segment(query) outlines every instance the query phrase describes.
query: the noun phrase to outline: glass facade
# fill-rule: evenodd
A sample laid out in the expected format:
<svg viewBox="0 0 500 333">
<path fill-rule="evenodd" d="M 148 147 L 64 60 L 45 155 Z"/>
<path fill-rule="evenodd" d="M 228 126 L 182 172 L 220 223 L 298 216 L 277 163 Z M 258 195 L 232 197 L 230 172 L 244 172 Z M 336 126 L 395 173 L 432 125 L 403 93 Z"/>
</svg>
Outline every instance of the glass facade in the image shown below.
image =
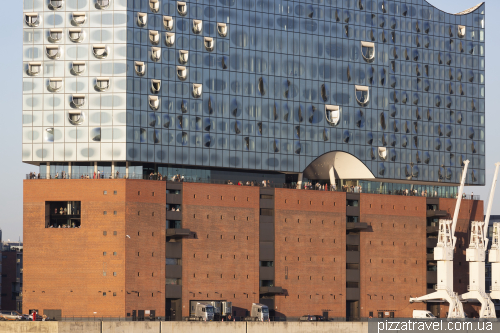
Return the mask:
<svg viewBox="0 0 500 333">
<path fill-rule="evenodd" d="M 485 13 L 484 4 L 460 14 L 446 14 L 423 0 L 380 1 L 370 0 L 321 0 L 299 1 L 275 0 L 203 0 L 182 2 L 162 0 L 158 8 L 145 0 L 113 0 L 109 8 L 98 10 L 93 1 L 66 0 L 64 9 L 53 11 L 37 0 L 25 0 L 25 12 L 46 13 L 38 28 L 25 26 L 24 61 L 27 68 L 29 62 L 44 61 L 41 77 L 65 76 L 64 93 L 87 94 L 89 100 L 86 118 L 78 125 L 66 122 L 55 124 L 57 119 L 65 119 L 73 97 L 45 89 L 45 79 L 29 77 L 25 68 L 23 127 L 23 159 L 28 162 L 99 161 L 124 161 L 189 167 L 246 169 L 276 172 L 300 173 L 319 156 L 332 151 L 348 152 L 362 161 L 377 179 L 459 183 L 462 161 L 470 159 L 468 184 L 484 185 L 485 151 Z M 46 36 L 52 25 L 65 29 L 72 24 L 70 4 L 80 11 L 89 10 L 86 28 L 90 36 L 82 44 L 88 43 L 83 59 L 89 66 L 84 84 L 73 75 L 68 63 L 72 41 L 68 40 L 65 60 L 52 60 L 45 53 L 46 45 L 53 45 Z M 109 54 L 105 60 L 98 59 L 97 43 L 107 45 Z M 93 86 L 106 87 L 106 81 L 93 81 L 102 76 L 110 77 L 109 89 L 103 92 Z M 65 24 L 48 23 L 51 17 L 60 14 Z M 61 95 L 61 102 L 35 103 L 37 98 L 55 101 Z M 58 62 L 63 64 L 57 73 Z"/>
</svg>

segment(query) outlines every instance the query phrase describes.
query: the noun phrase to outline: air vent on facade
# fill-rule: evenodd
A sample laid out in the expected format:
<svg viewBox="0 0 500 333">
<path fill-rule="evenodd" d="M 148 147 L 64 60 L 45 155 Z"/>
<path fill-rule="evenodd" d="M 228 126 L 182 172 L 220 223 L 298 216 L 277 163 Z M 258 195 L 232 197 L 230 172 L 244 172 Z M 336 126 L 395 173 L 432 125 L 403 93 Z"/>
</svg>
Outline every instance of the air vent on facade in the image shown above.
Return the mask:
<svg viewBox="0 0 500 333">
<path fill-rule="evenodd" d="M 40 74 L 41 70 L 41 62 L 29 62 L 28 65 L 27 74 L 30 76 L 36 76 Z"/>
<path fill-rule="evenodd" d="M 177 74 L 178 78 L 182 81 L 186 80 L 187 74 L 187 70 L 185 66 L 177 66 Z"/>
<path fill-rule="evenodd" d="M 152 47 L 151 50 L 151 59 L 156 62 L 160 61 L 161 59 L 161 48 L 159 47 Z"/>
<path fill-rule="evenodd" d="M 147 24 L 147 13 L 143 13 L 139 12 L 137 14 L 137 25 L 140 27 L 145 27 Z"/>
<path fill-rule="evenodd" d="M 150 94 L 149 99 L 149 104 L 150 108 L 154 111 L 158 110 L 160 105 L 160 101 L 158 96 L 151 96 Z"/>
<path fill-rule="evenodd" d="M 96 58 L 101 59 L 105 59 L 108 55 L 108 49 L 105 44 L 94 44 L 92 47 L 93 53 Z"/>
<path fill-rule="evenodd" d="M 72 20 L 73 24 L 78 26 L 83 25 L 86 21 L 86 13 L 84 12 L 73 12 L 72 15 Z"/>
<path fill-rule="evenodd" d="M 50 45 L 46 46 L 46 54 L 48 58 L 53 59 L 59 59 L 61 54 L 60 49 L 60 47 L 56 45 Z"/>
<path fill-rule="evenodd" d="M 179 62 L 182 64 L 186 64 L 188 61 L 189 55 L 189 51 L 183 50 L 179 50 Z"/>
<path fill-rule="evenodd" d="M 25 23 L 30 27 L 38 27 L 40 23 L 40 18 L 38 13 L 26 13 L 25 16 Z"/>
<path fill-rule="evenodd" d="M 365 106 L 368 104 L 369 100 L 369 87 L 365 86 L 360 86 L 356 85 L 355 88 L 355 94 L 356 100 L 360 106 Z"/>
<path fill-rule="evenodd" d="M 149 39 L 152 45 L 158 45 L 160 40 L 160 35 L 158 31 L 154 30 L 150 30 L 149 33 Z"/>
<path fill-rule="evenodd" d="M 73 125 L 79 125 L 83 123 L 84 119 L 84 113 L 80 110 L 75 110 L 73 111 L 69 111 L 68 114 L 68 118 L 69 122 Z"/>
<path fill-rule="evenodd" d="M 73 108 L 82 108 L 85 104 L 85 95 L 75 94 L 76 95 L 72 95 L 71 99 L 71 103 L 70 103 Z"/>
<path fill-rule="evenodd" d="M 325 117 L 327 121 L 329 124 L 334 126 L 338 124 L 340 119 L 340 107 L 336 105 L 325 105 Z"/>
<path fill-rule="evenodd" d="M 186 2 L 182 2 L 178 1 L 177 4 L 177 10 L 179 14 L 179 15 L 184 16 L 188 15 L 187 14 L 187 6 Z"/>
<path fill-rule="evenodd" d="M 160 4 L 159 0 L 149 0 L 149 4 L 150 10 L 154 13 L 158 13 L 160 8 Z"/>
<path fill-rule="evenodd" d="M 164 26 L 167 31 L 171 31 L 172 30 L 174 25 L 174 21 L 172 17 L 170 16 L 164 16 L 163 18 L 163 22 Z"/>
<path fill-rule="evenodd" d="M 202 84 L 193 84 L 193 96 L 194 98 L 198 98 L 201 97 L 202 93 Z"/>
<path fill-rule="evenodd" d="M 69 30 L 69 37 L 71 41 L 75 43 L 79 43 L 83 41 L 85 36 L 85 35 L 84 31 L 80 28 L 72 28 L 70 29 Z"/>
<path fill-rule="evenodd" d="M 84 73 L 86 68 L 85 62 L 78 62 L 76 61 L 72 63 L 71 73 L 74 75 L 80 75 Z"/>
<path fill-rule="evenodd" d="M 49 0 L 48 8 L 52 10 L 58 10 L 62 8 L 64 3 L 64 1 L 62 0 Z"/>
<path fill-rule="evenodd" d="M 146 66 L 144 62 L 136 61 L 135 62 L 135 71 L 137 75 L 142 76 L 144 75 L 146 70 Z"/>
<path fill-rule="evenodd" d="M 57 92 L 61 90 L 63 85 L 63 79 L 61 78 L 50 78 L 48 83 L 47 88 L 50 92 Z"/>
<path fill-rule="evenodd" d="M 218 34 L 222 37 L 226 37 L 228 32 L 228 28 L 226 23 L 217 23 L 217 28 Z"/>
<path fill-rule="evenodd" d="M 210 37 L 205 37 L 204 39 L 205 49 L 210 52 L 212 52 L 214 49 L 214 44 L 215 46 L 214 39 Z"/>
<path fill-rule="evenodd" d="M 192 26 L 193 33 L 198 34 L 200 34 L 202 32 L 203 24 L 202 20 L 193 20 L 193 28 Z"/>
<path fill-rule="evenodd" d="M 99 77 L 96 79 L 95 90 L 101 92 L 108 90 L 110 86 L 110 78 L 108 77 Z"/>
<path fill-rule="evenodd" d="M 61 42 L 63 34 L 63 30 L 61 29 L 50 29 L 49 32 L 48 40 L 53 43 Z"/>
</svg>

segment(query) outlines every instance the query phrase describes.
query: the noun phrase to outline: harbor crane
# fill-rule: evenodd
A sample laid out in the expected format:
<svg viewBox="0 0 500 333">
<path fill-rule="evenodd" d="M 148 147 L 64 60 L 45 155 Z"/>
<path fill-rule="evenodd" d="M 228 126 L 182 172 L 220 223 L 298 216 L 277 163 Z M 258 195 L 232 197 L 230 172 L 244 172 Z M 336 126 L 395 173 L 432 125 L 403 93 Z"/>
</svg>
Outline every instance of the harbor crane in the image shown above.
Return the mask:
<svg viewBox="0 0 500 333">
<path fill-rule="evenodd" d="M 453 288 L 453 263 L 454 251 L 456 243 L 456 238 L 455 233 L 467 172 L 469 160 L 465 160 L 464 165 L 454 213 L 452 220 L 439 219 L 439 224 L 438 241 L 434 251 L 434 258 L 437 262 L 437 280 L 436 291 L 427 295 L 410 299 L 410 303 L 417 302 L 434 302 L 447 301 L 449 304 L 448 318 L 465 318 L 465 316 L 462 303 L 458 295 Z"/>
<path fill-rule="evenodd" d="M 489 261 L 491 264 L 491 291 L 490 295 L 491 299 L 500 299 L 500 222 L 494 222 L 493 225 L 493 229 L 491 249 L 489 251 Z M 485 222 L 489 224 L 489 219 L 492 206 L 492 197 L 494 192 L 496 183 L 498 170 L 500 166 L 500 163 L 496 163 L 496 167 L 489 201 L 487 210 L 487 214 Z M 487 226 L 484 232 L 487 233 Z"/>
<path fill-rule="evenodd" d="M 488 236 L 488 230 L 491 211 L 494 197 L 497 178 L 500 163 L 495 163 L 496 166 L 492 184 L 485 218 L 484 222 L 476 221 L 471 222 L 471 230 L 469 246 L 466 251 L 466 259 L 469 263 L 469 279 L 468 292 L 462 295 L 461 299 L 465 301 L 472 301 L 477 300 L 481 305 L 479 316 L 481 318 L 496 318 L 495 308 L 491 298 L 485 289 L 485 265 L 486 253 L 489 241 Z M 500 257 L 496 256 L 495 250 L 493 256 L 499 266 L 500 263 Z M 492 253 L 490 249 L 490 262 Z M 498 249 L 498 237 L 496 243 Z"/>
</svg>

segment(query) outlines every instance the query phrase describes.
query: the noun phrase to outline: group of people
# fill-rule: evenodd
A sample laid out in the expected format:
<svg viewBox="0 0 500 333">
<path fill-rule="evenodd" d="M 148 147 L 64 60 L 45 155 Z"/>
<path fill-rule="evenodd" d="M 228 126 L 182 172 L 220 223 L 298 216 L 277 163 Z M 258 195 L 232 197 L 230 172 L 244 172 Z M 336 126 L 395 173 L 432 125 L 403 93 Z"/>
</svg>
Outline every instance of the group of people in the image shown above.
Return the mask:
<svg viewBox="0 0 500 333">
<path fill-rule="evenodd" d="M 50 225 L 49 228 L 80 228 L 80 225 L 77 226 L 73 223 L 69 225 L 63 224 L 65 225 Z"/>
<path fill-rule="evenodd" d="M 40 179 L 40 173 L 30 172 L 29 177 L 29 179 Z"/>
</svg>

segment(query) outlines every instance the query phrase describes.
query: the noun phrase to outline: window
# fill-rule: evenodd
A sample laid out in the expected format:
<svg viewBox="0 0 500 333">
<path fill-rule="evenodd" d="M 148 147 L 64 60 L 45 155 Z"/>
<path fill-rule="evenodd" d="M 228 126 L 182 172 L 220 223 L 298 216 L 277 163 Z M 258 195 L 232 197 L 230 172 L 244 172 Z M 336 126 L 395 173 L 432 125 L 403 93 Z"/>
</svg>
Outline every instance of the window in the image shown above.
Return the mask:
<svg viewBox="0 0 500 333">
<path fill-rule="evenodd" d="M 90 134 L 90 138 L 91 136 L 92 141 L 99 142 L 101 141 L 101 128 L 92 128 Z"/>
<path fill-rule="evenodd" d="M 202 23 L 203 23 L 202 20 L 195 20 L 197 19 L 193 20 L 193 28 L 192 26 L 193 33 L 198 34 L 200 34 L 202 31 L 203 26 Z"/>
<path fill-rule="evenodd" d="M 106 256 L 107 254 L 107 252 L 103 252 L 103 256 Z"/>
<path fill-rule="evenodd" d="M 86 68 L 85 62 L 73 62 L 72 65 L 71 72 L 72 74 L 77 76 L 82 74 L 85 72 L 85 68 Z"/>
<path fill-rule="evenodd" d="M 346 288 L 359 288 L 359 282 L 346 282 Z"/>
<path fill-rule="evenodd" d="M 29 64 L 28 62 L 28 67 L 27 74 L 31 76 L 36 76 L 40 74 L 41 64 L 41 62 L 30 62 Z"/>
<path fill-rule="evenodd" d="M 92 47 L 93 53 L 96 58 L 101 59 L 105 59 L 108 55 L 108 49 L 105 44 L 94 44 Z"/>
<path fill-rule="evenodd" d="M 260 267 L 274 267 L 274 262 L 272 261 L 260 261 Z"/>
<path fill-rule="evenodd" d="M 113 292 L 113 296 L 116 296 L 117 295 L 116 292 Z"/>
<path fill-rule="evenodd" d="M 150 30 L 149 33 L 149 39 L 152 45 L 158 45 L 160 40 L 160 34 L 155 30 Z"/>
<path fill-rule="evenodd" d="M 260 215 L 263 216 L 274 216 L 274 209 L 261 208 L 260 211 Z"/>
<path fill-rule="evenodd" d="M 25 16 L 25 23 L 30 27 L 38 27 L 40 23 L 39 13 L 26 13 Z"/>
<path fill-rule="evenodd" d="M 48 40 L 53 43 L 56 43 L 62 40 L 63 32 L 63 30 L 61 29 L 50 29 L 49 32 Z"/>
<path fill-rule="evenodd" d="M 112 194 L 117 195 L 117 191 L 113 191 L 115 192 Z"/>
<path fill-rule="evenodd" d="M 71 28 L 73 29 L 69 29 L 69 38 L 72 42 L 77 43 L 83 42 L 85 35 L 84 31 L 80 28 Z"/>
<path fill-rule="evenodd" d="M 73 108 L 80 108 L 84 106 L 85 104 L 85 95 L 75 94 L 76 95 L 72 95 L 71 99 L 71 103 L 70 103 Z"/>
<path fill-rule="evenodd" d="M 150 10 L 154 13 L 158 13 L 160 8 L 160 4 L 159 0 L 149 0 L 149 4 Z"/>
<path fill-rule="evenodd" d="M 84 113 L 80 110 L 75 110 L 73 111 L 69 111 L 68 114 L 68 119 L 71 124 L 75 125 L 79 125 L 83 123 L 84 119 Z"/>
<path fill-rule="evenodd" d="M 48 6 L 49 9 L 54 10 L 58 10 L 62 8 L 63 6 L 64 1 L 62 0 L 50 0 Z"/>
<path fill-rule="evenodd" d="M 387 156 L 387 151 L 386 147 L 378 147 L 378 154 L 381 160 L 386 160 Z"/>
<path fill-rule="evenodd" d="M 156 62 L 160 61 L 161 59 L 161 48 L 159 47 L 152 47 L 151 50 L 151 59 Z"/>
<path fill-rule="evenodd" d="M 117 272 L 113 272 L 113 276 L 117 277 L 115 276 L 117 276 Z"/>
<path fill-rule="evenodd" d="M 137 14 L 137 25 L 140 27 L 145 27 L 147 23 L 147 13 L 143 13 L 139 12 Z"/>
<path fill-rule="evenodd" d="M 96 83 L 94 87 L 96 91 L 102 92 L 108 90 L 110 86 L 110 78 L 108 77 L 100 77 L 96 78 Z"/>
<path fill-rule="evenodd" d="M 187 78 L 187 71 L 186 67 L 182 66 L 177 66 L 177 75 L 180 80 L 183 81 Z"/>
<path fill-rule="evenodd" d="M 103 296 L 106 296 L 106 292 L 103 292 Z"/>
<path fill-rule="evenodd" d="M 213 38 L 209 37 L 205 37 L 204 39 L 205 49 L 210 52 L 212 52 L 214 50 L 214 46 L 215 44 Z"/>
<path fill-rule="evenodd" d="M 114 215 L 117 215 L 117 211 L 114 211 Z"/>
<path fill-rule="evenodd" d="M 149 105 L 152 110 L 155 111 L 159 109 L 160 101 L 159 97 L 157 96 L 150 95 L 149 98 Z"/>
<path fill-rule="evenodd" d="M 174 21 L 172 17 L 170 16 L 164 16 L 163 18 L 163 22 L 164 26 L 167 31 L 171 31 L 173 29 Z"/>
<path fill-rule="evenodd" d="M 375 56 L 375 44 L 371 42 L 367 42 L 361 41 L 361 52 L 363 57 L 366 62 L 371 62 L 374 60 Z"/>
<path fill-rule="evenodd" d="M 117 231 L 113 231 L 113 235 L 117 236 L 115 235 L 117 235 Z M 114 255 L 116 255 L 116 252 L 114 252 Z"/>
<path fill-rule="evenodd" d="M 457 33 L 459 38 L 464 38 L 466 33 L 466 26 L 460 25 L 458 25 L 458 31 Z"/>
<path fill-rule="evenodd" d="M 60 47 L 56 45 L 50 45 L 46 46 L 46 54 L 48 58 L 55 60 L 59 59 L 61 54 L 60 51 Z"/>
<path fill-rule="evenodd" d="M 73 12 L 72 15 L 72 21 L 75 25 L 79 26 L 84 24 L 86 21 L 86 13 L 84 12 Z"/>
<path fill-rule="evenodd" d="M 137 75 L 142 76 L 144 75 L 146 70 L 146 66 L 144 62 L 136 61 L 135 62 L 135 71 Z"/>
<path fill-rule="evenodd" d="M 355 88 L 355 93 L 356 99 L 359 105 L 364 106 L 365 106 L 368 104 L 369 100 L 369 87 L 365 86 L 360 86 L 356 85 Z"/>
<path fill-rule="evenodd" d="M 63 82 L 62 78 L 50 78 L 49 81 L 47 88 L 50 92 L 56 92 L 62 89 L 63 83 Z"/>
<path fill-rule="evenodd" d="M 54 140 L 54 128 L 47 128 L 45 131 L 45 141 L 48 142 L 53 142 Z"/>
<path fill-rule="evenodd" d="M 166 34 L 166 38 L 165 40 L 166 46 L 171 47 L 174 45 L 175 41 L 175 33 L 171 33 L 167 32 Z"/>
<path fill-rule="evenodd" d="M 107 215 L 107 211 L 103 211 L 103 215 Z"/>
<path fill-rule="evenodd" d="M 117 256 L 117 252 L 113 252 L 113 256 Z M 116 232 L 117 231 L 113 232 L 116 233 Z"/>
<path fill-rule="evenodd" d="M 103 235 L 106 236 L 107 236 L 107 231 L 103 231 Z"/>
<path fill-rule="evenodd" d="M 161 80 L 157 80 L 153 79 L 151 81 L 151 92 L 155 94 L 158 94 L 160 92 L 161 86 Z"/>
<path fill-rule="evenodd" d="M 193 91 L 192 91 L 194 99 L 195 98 L 200 98 L 202 94 L 202 84 L 193 84 Z"/>
<path fill-rule="evenodd" d="M 187 14 L 187 7 L 186 2 L 182 2 L 178 1 L 177 4 L 177 10 L 180 16 L 186 16 Z"/>
<path fill-rule="evenodd" d="M 189 52 L 190 51 L 183 50 L 179 50 L 179 62 L 182 64 L 186 64 L 188 62 Z"/>
<path fill-rule="evenodd" d="M 94 6 L 98 9 L 104 9 L 108 8 L 110 4 L 110 0 L 96 0 L 96 5 Z"/>
<path fill-rule="evenodd" d="M 340 107 L 335 105 L 325 105 L 325 117 L 327 121 L 329 124 L 334 126 L 338 124 L 340 119 Z"/>
<path fill-rule="evenodd" d="M 226 37 L 228 32 L 228 28 L 226 23 L 217 23 L 217 29 L 219 36 L 224 37 Z"/>
</svg>

